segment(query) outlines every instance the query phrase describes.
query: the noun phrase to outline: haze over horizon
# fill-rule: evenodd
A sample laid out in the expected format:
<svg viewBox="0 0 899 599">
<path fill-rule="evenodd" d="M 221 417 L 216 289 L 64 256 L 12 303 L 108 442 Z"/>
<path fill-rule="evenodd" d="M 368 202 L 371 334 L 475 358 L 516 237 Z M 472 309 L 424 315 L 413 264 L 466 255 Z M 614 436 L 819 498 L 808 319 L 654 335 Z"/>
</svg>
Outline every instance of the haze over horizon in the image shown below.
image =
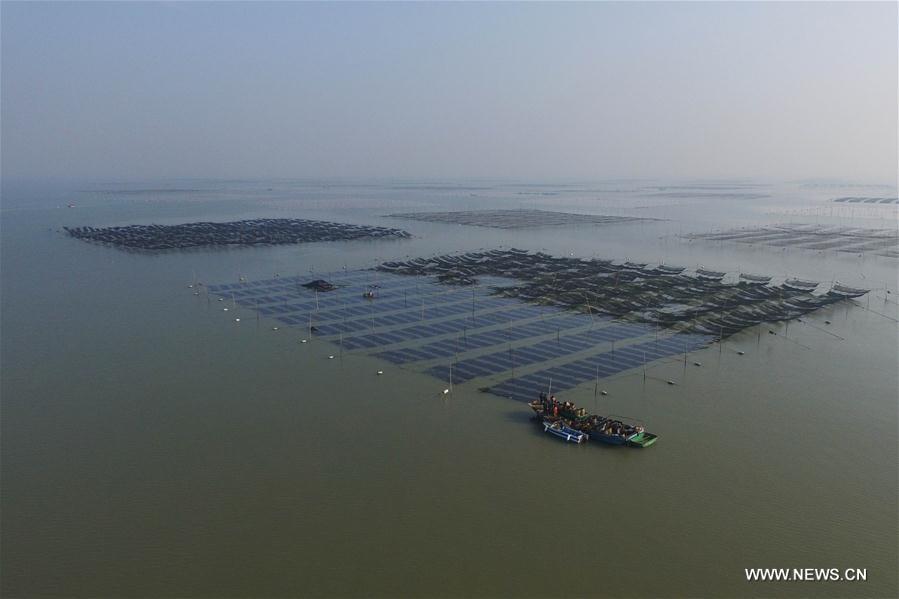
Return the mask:
<svg viewBox="0 0 899 599">
<path fill-rule="evenodd" d="M 575 178 L 840 178 L 895 183 L 897 174 L 897 5 L 893 3 L 607 3 L 586 4 L 52 3 L 2 2 L 2 177 L 147 179 L 188 177 Z"/>
</svg>

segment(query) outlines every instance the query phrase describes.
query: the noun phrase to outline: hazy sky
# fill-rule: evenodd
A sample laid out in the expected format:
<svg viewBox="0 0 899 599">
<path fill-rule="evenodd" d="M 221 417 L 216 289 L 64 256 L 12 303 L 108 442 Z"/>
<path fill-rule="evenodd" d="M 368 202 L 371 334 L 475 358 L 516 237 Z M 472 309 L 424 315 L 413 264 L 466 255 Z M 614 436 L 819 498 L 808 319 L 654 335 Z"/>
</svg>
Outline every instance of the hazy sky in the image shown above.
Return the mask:
<svg viewBox="0 0 899 599">
<path fill-rule="evenodd" d="M 895 182 L 897 167 L 897 3 L 823 3 L 367 4 L 259 3 L 2 3 L 2 175 L 16 177 L 313 177 L 317 176 L 579 178 L 654 176 L 713 177 L 844 177 Z"/>
</svg>

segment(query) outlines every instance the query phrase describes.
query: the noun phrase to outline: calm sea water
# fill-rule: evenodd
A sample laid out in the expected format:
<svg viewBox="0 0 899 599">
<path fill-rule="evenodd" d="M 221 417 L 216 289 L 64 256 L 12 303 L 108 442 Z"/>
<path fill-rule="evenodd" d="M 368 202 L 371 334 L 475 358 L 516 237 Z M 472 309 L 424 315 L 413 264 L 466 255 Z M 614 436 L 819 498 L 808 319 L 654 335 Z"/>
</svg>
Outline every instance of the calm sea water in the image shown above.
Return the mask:
<svg viewBox="0 0 899 599">
<path fill-rule="evenodd" d="M 895 191 L 749 183 L 725 192 L 764 195 L 711 197 L 707 186 L 655 181 L 525 184 L 504 182 L 314 181 L 183 181 L 64 185 L 3 183 L 2 229 L 2 591 L 5 596 L 685 596 L 897 596 L 897 540 L 897 262 L 883 258 L 684 241 L 677 235 L 743 225 L 790 221 L 895 228 L 895 208 L 839 207 L 827 201 L 842 195 L 895 195 Z M 595 399 L 591 385 L 565 396 L 595 411 L 641 417 L 662 439 L 648 450 L 559 444 L 536 430 L 524 405 L 481 393 L 469 382 L 444 398 L 442 381 L 353 352 L 329 361 L 335 349 L 321 340 L 299 345 L 300 332 L 247 317 L 240 325 L 186 288 L 195 276 L 210 283 L 367 267 L 392 258 L 498 246 L 540 249 L 556 254 L 638 260 L 831 281 L 875 289 L 867 298 L 830 307 L 797 322 L 754 328 L 690 356 L 691 366 L 676 360 L 652 364 L 647 379 L 633 371 L 600 382 L 609 395 Z M 415 234 L 413 240 L 365 241 L 229 250 L 214 249 L 146 255 L 87 244 L 61 235 L 60 226 L 228 220 L 262 216 L 299 217 L 399 226 Z M 390 212 L 485 208 L 539 208 L 659 218 L 658 222 L 517 232 L 388 219 Z M 866 583 L 747 583 L 744 567 L 867 568 Z"/>
</svg>

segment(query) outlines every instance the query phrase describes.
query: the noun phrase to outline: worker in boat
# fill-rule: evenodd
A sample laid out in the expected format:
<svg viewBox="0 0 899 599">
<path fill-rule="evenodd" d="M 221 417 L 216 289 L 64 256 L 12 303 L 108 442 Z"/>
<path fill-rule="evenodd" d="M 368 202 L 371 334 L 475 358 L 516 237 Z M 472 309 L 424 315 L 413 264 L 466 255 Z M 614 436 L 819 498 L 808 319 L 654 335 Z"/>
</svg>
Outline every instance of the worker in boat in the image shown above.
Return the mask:
<svg viewBox="0 0 899 599">
<path fill-rule="evenodd" d="M 559 408 L 558 404 L 555 404 L 553 408 L 553 413 L 554 417 L 558 417 L 559 415 Z"/>
</svg>

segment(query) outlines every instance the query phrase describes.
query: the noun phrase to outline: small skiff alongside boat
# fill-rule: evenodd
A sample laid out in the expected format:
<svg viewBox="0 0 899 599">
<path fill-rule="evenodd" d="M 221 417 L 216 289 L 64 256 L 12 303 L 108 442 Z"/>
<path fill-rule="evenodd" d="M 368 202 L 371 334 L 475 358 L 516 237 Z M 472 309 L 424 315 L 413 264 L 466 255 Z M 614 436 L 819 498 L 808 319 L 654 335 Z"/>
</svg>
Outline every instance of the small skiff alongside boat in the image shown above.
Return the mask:
<svg viewBox="0 0 899 599">
<path fill-rule="evenodd" d="M 554 435 L 566 441 L 580 444 L 586 442 L 589 437 L 587 434 L 570 427 L 566 425 L 560 420 L 552 422 L 543 420 L 544 431 Z"/>
</svg>

